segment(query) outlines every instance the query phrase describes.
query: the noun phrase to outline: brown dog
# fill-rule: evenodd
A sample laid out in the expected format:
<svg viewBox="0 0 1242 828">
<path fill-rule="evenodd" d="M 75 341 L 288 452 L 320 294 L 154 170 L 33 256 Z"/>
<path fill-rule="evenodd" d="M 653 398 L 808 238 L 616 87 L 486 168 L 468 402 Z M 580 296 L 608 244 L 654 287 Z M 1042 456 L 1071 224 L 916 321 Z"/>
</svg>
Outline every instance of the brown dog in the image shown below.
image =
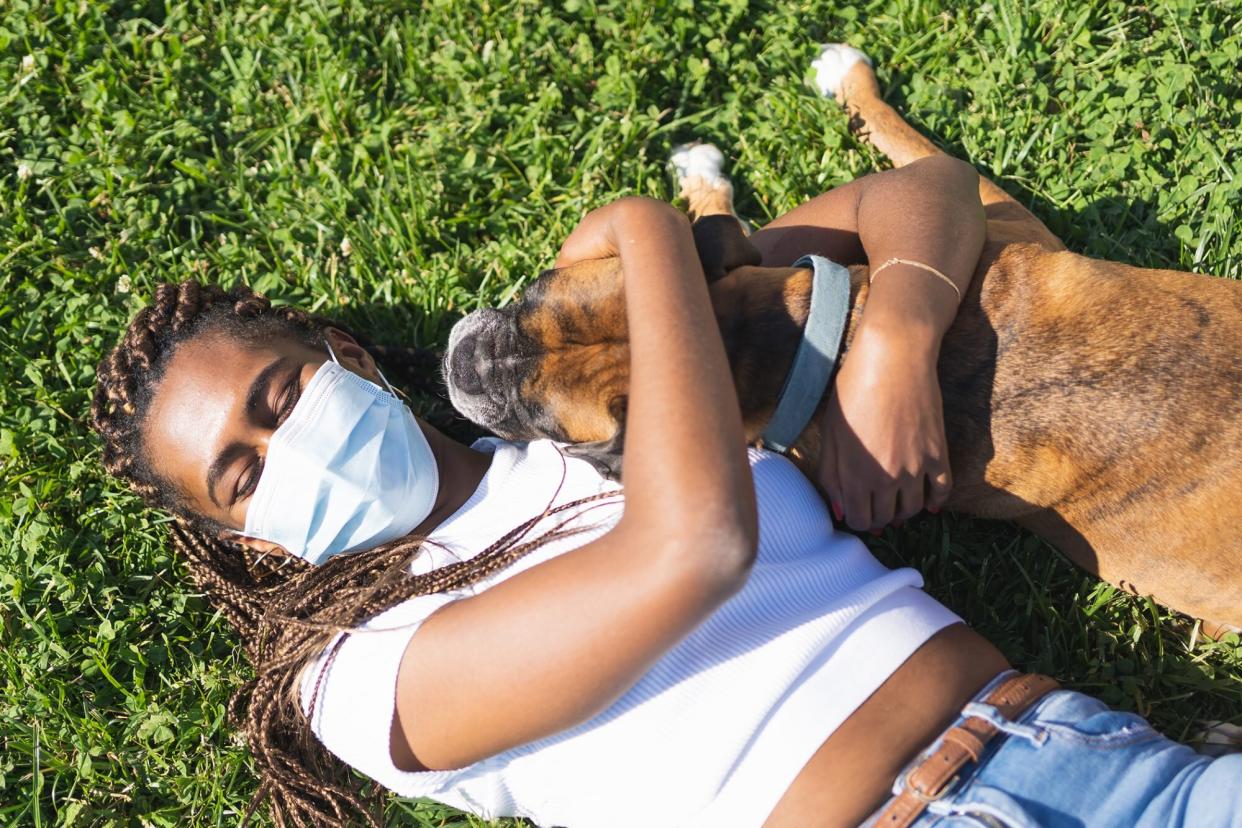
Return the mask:
<svg viewBox="0 0 1242 828">
<path fill-rule="evenodd" d="M 982 180 L 980 192 L 988 217 L 988 237 L 971 286 L 944 341 L 938 366 L 955 485 L 947 508 L 989 518 L 1011 519 L 1055 544 L 1080 565 L 1113 583 L 1197 617 L 1242 626 L 1242 313 L 1242 283 L 1092 259 L 1069 252 L 1045 226 L 991 181 Z M 601 260 L 544 273 L 514 306 L 470 314 L 453 329 L 444 367 L 452 401 L 470 419 L 508 439 L 548 438 L 580 444 L 570 450 L 614 472 L 621 448 L 629 362 L 619 261 Z M 690 178 L 681 182 L 696 220 L 695 233 L 736 384 L 749 439 L 757 439 L 772 413 L 807 317 L 810 271 L 762 267 L 732 214 L 731 188 L 724 179 Z M 825 52 L 820 82 L 847 106 L 853 127 L 899 166 L 939 151 L 880 99 L 874 73 L 861 53 L 838 46 Z M 819 437 L 817 416 L 789 454 L 814 479 Z M 846 347 L 867 298 L 867 267 L 854 265 Z"/>
</svg>

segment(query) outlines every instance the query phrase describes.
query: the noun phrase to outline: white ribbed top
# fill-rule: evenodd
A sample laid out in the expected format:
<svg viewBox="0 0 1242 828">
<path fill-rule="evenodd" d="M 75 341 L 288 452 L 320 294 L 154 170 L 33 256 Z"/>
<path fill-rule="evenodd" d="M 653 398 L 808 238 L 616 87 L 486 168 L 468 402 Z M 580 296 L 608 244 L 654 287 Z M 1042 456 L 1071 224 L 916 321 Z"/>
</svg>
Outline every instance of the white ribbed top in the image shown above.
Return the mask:
<svg viewBox="0 0 1242 828">
<path fill-rule="evenodd" d="M 524 816 L 540 825 L 576 828 L 630 828 L 634 826 L 759 827 L 806 762 L 827 737 L 929 637 L 958 618 L 921 591 L 921 577 L 914 569 L 887 570 L 852 536 L 835 531 L 817 490 L 784 457 L 753 449 L 750 456 L 759 509 L 760 540 L 756 563 L 746 584 L 604 712 L 577 726 L 457 770 L 410 773 L 395 768 L 388 753 L 397 672 L 406 644 L 420 623 L 441 605 L 469 595 L 603 534 L 621 515 L 620 497 L 578 518 L 595 529 L 542 547 L 468 590 L 413 598 L 375 617 L 347 639 L 322 678 L 311 727 L 332 753 L 402 796 L 426 796 L 485 817 Z M 485 438 L 474 447 L 495 452 L 491 466 L 474 495 L 430 536 L 454 553 L 431 548 L 416 563 L 416 572 L 471 556 L 552 502 L 563 503 L 615 487 L 585 462 L 565 457 L 551 441 L 516 444 Z M 304 710 L 323 665 L 322 659 L 310 668 L 302 684 Z"/>
</svg>

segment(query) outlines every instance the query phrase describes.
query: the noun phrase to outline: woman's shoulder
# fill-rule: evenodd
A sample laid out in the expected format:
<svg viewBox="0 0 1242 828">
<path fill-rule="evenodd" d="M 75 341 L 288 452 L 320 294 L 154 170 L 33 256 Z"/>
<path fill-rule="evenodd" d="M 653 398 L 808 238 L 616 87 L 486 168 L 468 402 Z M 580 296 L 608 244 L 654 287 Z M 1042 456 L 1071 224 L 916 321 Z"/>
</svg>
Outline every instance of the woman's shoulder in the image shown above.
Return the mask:
<svg viewBox="0 0 1242 828">
<path fill-rule="evenodd" d="M 611 493 L 620 493 L 620 484 L 601 477 L 591 464 L 565 454 L 559 444 L 550 440 L 516 442 L 490 437 L 477 440 L 471 448 L 493 454 L 493 460 L 476 489 L 460 508 L 431 532 L 431 540 L 459 552 L 472 553 L 484 548 L 511 530 L 542 515 L 552 520 L 552 510 L 559 506 L 557 522 L 573 516 L 581 509 L 571 506 L 571 502 Z M 593 516 L 607 518 L 609 510 L 591 509 Z M 613 511 L 620 511 L 620 498 L 616 498 Z M 530 531 L 534 532 L 540 527 L 532 526 Z"/>
</svg>

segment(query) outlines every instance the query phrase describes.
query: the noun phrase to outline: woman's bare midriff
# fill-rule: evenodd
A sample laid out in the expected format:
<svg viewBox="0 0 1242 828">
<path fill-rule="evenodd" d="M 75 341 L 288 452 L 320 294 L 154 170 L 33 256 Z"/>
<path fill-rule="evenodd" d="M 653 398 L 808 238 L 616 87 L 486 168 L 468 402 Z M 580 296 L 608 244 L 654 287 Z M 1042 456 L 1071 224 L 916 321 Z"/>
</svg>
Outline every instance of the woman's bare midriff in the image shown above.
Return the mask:
<svg viewBox="0 0 1242 828">
<path fill-rule="evenodd" d="M 990 679 L 1009 666 L 999 651 L 988 641 L 964 625 L 958 624 L 943 629 L 919 648 L 899 669 L 821 745 L 793 782 L 766 821 L 763 828 L 827 828 L 831 826 L 857 826 L 889 797 L 893 780 L 903 767 L 955 719 L 959 711 Z"/>
</svg>

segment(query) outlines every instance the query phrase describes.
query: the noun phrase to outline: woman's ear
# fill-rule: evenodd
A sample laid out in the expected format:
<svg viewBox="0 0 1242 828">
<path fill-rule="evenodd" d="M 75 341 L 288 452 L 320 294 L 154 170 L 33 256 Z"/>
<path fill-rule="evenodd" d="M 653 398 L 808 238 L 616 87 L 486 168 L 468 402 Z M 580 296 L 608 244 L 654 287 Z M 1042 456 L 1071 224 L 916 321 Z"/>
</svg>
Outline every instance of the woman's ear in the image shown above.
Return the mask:
<svg viewBox="0 0 1242 828">
<path fill-rule="evenodd" d="M 326 327 L 324 331 L 324 335 L 341 365 L 354 373 L 380 385 L 384 384 L 372 355 L 347 333 L 335 327 Z"/>
<path fill-rule="evenodd" d="M 238 543 L 257 553 L 279 557 L 293 557 L 279 544 L 242 534 L 227 532 L 218 536 L 221 541 Z"/>
</svg>

